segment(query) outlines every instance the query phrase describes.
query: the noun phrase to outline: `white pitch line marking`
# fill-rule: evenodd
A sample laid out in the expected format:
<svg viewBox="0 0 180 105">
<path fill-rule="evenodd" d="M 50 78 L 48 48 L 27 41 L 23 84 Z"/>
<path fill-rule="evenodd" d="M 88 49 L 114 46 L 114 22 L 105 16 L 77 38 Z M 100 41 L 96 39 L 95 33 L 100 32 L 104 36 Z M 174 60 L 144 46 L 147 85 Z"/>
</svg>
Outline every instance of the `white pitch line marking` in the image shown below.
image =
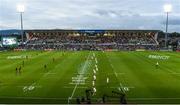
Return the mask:
<svg viewBox="0 0 180 105">
<path fill-rule="evenodd" d="M 40 74 L 49 75 L 54 75 L 58 73 L 42 73 Z"/>
<path fill-rule="evenodd" d="M 179 100 L 180 98 L 128 98 L 128 100 Z"/>
<path fill-rule="evenodd" d="M 85 70 L 87 66 L 86 66 L 88 61 L 90 57 L 90 54 L 92 53 L 89 53 L 88 57 L 85 62 L 82 70 L 81 69 L 81 73 L 83 73 L 84 75 Z M 70 97 L 68 99 L 68 105 L 69 103 L 69 102 L 73 97 L 78 85 L 80 84 L 77 82 Z M 81 79 L 83 75 L 80 75 L 78 79 L 79 81 Z"/>
<path fill-rule="evenodd" d="M 1 100 L 1 98 L 14 99 L 46 99 L 59 100 L 64 100 L 68 98 L 59 98 L 51 97 L 53 98 L 40 97 L 0 97 Z M 77 98 L 73 98 L 71 99 L 75 99 Z"/>
<path fill-rule="evenodd" d="M 113 70 L 113 72 L 118 80 L 118 75 L 116 71 L 115 72 L 114 67 L 110 61 L 110 59 L 108 57 L 107 55 L 108 60 Z M 121 82 L 119 85 L 120 87 L 119 88 L 120 92 L 122 90 L 124 92 L 125 92 L 124 88 Z"/>
<path fill-rule="evenodd" d="M 126 86 L 124 87 L 131 88 L 136 88 L 134 87 L 130 87 Z M 112 88 L 120 88 L 118 87 L 109 87 Z"/>
<path fill-rule="evenodd" d="M 75 87 L 71 87 L 66 86 L 64 87 L 62 88 L 73 88 Z M 83 88 L 81 89 L 87 88 L 89 87 L 76 87 L 79 88 Z"/>
<path fill-rule="evenodd" d="M 180 75 L 180 73 L 170 73 L 168 74 Z"/>
</svg>

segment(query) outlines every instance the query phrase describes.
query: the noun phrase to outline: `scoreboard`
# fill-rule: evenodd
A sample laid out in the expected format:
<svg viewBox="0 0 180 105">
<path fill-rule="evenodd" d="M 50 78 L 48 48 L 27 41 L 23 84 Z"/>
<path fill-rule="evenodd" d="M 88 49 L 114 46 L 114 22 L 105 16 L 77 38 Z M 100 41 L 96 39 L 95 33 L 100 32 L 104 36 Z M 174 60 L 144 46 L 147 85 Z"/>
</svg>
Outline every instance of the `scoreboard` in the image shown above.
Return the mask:
<svg viewBox="0 0 180 105">
<path fill-rule="evenodd" d="M 15 37 L 2 37 L 1 40 L 3 46 L 16 46 L 17 44 L 17 38 Z"/>
</svg>

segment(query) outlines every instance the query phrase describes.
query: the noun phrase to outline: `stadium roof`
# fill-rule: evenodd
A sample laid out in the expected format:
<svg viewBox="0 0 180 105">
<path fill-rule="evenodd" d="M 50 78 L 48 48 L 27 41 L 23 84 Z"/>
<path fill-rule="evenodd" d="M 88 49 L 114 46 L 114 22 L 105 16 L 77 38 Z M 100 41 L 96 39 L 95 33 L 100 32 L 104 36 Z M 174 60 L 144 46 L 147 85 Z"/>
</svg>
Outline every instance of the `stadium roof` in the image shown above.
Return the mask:
<svg viewBox="0 0 180 105">
<path fill-rule="evenodd" d="M 82 31 L 80 32 L 87 31 L 150 31 L 148 32 L 152 31 L 159 32 L 162 30 L 137 30 L 131 29 L 133 30 L 129 29 L 126 30 L 122 29 L 32 29 L 30 30 L 24 30 L 27 31 Z"/>
<path fill-rule="evenodd" d="M 0 35 L 4 35 L 2 36 L 6 35 L 4 36 L 9 35 L 20 35 L 21 30 L 20 32 L 20 30 L 13 29 L 11 30 L 0 30 Z"/>
<path fill-rule="evenodd" d="M 25 32 L 36 31 L 66 31 L 81 32 L 98 32 L 113 31 L 126 31 L 124 32 L 130 31 L 130 32 L 134 31 L 139 32 L 139 31 L 154 32 L 161 32 L 161 30 L 132 30 L 128 29 L 130 30 L 115 29 L 32 29 L 28 30 L 24 30 Z M 13 35 L 20 35 L 21 33 L 21 31 L 16 29 L 11 29 L 13 30 L 0 30 L 0 35 L 4 36 Z"/>
</svg>

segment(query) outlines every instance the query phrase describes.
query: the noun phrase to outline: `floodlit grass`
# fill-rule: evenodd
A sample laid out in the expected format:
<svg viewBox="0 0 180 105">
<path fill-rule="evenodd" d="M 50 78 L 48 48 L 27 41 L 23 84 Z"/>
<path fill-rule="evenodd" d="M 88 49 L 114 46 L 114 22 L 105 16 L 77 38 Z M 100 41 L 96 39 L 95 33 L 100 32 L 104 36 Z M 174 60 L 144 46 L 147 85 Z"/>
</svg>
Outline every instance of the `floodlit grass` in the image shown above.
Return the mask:
<svg viewBox="0 0 180 105">
<path fill-rule="evenodd" d="M 72 103 L 76 103 L 76 98 L 81 97 L 86 97 L 85 90 L 88 89 L 92 89 L 92 85 L 94 70 L 96 71 L 96 76 L 95 87 L 97 91 L 91 98 L 92 103 L 100 103 L 103 95 L 106 95 L 106 103 L 119 103 L 119 99 L 120 95 L 114 94 L 111 92 L 114 91 L 126 94 L 127 103 L 159 103 L 163 104 L 168 103 L 180 103 L 180 54 L 173 52 L 107 52 L 85 51 L 73 52 L 51 51 L 47 52 L 37 51 L 25 51 L 23 52 L 0 52 L 0 103 L 65 103 L 63 104 Z M 170 56 L 170 58 L 166 60 L 154 59 L 147 58 L 150 55 Z M 21 66 L 22 68 L 21 73 L 16 72 L 16 68 L 18 68 Z M 157 69 L 155 65 L 159 61 L 159 66 Z M 19 59 L 14 57 L 18 57 L 21 56 L 23 57 Z M 109 78 L 109 83 L 107 83 L 107 78 Z M 43 67 L 47 64 L 47 68 Z M 12 59 L 8 59 L 9 56 Z M 22 65 L 24 60 L 24 66 Z M 97 65 L 97 70 L 95 66 L 95 65 Z"/>
</svg>

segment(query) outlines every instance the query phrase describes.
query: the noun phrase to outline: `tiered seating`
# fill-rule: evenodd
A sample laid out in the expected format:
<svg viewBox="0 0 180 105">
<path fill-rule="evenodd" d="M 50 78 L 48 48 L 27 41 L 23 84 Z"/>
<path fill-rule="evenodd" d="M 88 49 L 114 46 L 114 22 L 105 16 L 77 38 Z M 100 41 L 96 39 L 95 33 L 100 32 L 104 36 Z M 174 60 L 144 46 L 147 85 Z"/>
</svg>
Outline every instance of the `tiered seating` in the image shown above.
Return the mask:
<svg viewBox="0 0 180 105">
<path fill-rule="evenodd" d="M 27 49 L 55 49 L 59 50 L 63 49 L 70 50 L 98 50 L 115 49 L 119 49 L 123 50 L 123 49 L 127 50 L 144 49 L 153 49 L 157 47 L 157 44 L 155 40 L 153 35 L 149 34 L 119 34 L 105 35 L 105 34 L 93 36 L 83 35 L 79 35 L 55 34 L 50 34 L 46 35 L 42 34 L 36 34 L 29 36 L 31 37 L 27 43 L 26 46 Z"/>
</svg>

